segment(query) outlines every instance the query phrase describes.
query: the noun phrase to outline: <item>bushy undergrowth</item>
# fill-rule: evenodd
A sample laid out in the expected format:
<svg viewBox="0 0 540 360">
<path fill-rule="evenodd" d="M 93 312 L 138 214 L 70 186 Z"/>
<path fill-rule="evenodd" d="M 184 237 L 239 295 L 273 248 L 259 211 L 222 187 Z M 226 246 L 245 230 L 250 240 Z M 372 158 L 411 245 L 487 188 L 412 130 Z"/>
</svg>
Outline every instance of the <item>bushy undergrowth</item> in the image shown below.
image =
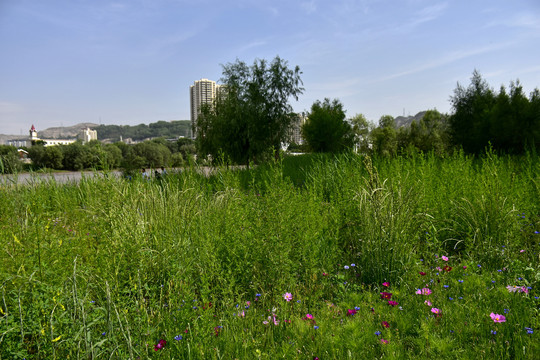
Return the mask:
<svg viewBox="0 0 540 360">
<path fill-rule="evenodd" d="M 444 159 L 428 154 L 390 159 L 350 155 L 289 157 L 273 164 L 248 170 L 215 168 L 209 176 L 194 168 L 151 181 L 100 176 L 86 178 L 74 185 L 35 181 L 30 184 L 0 185 L 0 359 L 99 358 L 173 358 L 177 359 L 236 358 L 360 359 L 373 358 L 534 358 L 540 351 L 538 336 L 540 212 L 540 162 L 534 153 L 517 158 L 489 153 L 478 159 L 459 153 Z"/>
</svg>

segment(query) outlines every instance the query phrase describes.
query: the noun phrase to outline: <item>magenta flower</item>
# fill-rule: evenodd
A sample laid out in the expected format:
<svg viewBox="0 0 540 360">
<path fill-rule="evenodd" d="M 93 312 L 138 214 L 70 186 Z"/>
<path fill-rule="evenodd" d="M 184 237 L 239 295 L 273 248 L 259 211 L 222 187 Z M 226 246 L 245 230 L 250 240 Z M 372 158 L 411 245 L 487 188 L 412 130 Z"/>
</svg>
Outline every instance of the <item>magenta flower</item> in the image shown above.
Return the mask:
<svg viewBox="0 0 540 360">
<path fill-rule="evenodd" d="M 425 302 L 424 303 L 428 306 L 432 306 L 432 304 L 429 300 L 425 300 Z"/>
<path fill-rule="evenodd" d="M 158 351 L 162 349 L 166 344 L 166 340 L 162 339 L 160 341 L 159 339 L 158 345 L 157 343 L 154 347 L 154 351 Z"/>
<path fill-rule="evenodd" d="M 288 292 L 284 294 L 283 297 L 287 302 L 291 301 L 293 298 L 292 294 Z"/>
<path fill-rule="evenodd" d="M 398 305 L 399 303 L 395 301 L 389 300 L 388 303 L 390 306 L 394 306 L 393 307 Z"/>
<path fill-rule="evenodd" d="M 382 285 L 386 287 L 389 287 L 391 285 L 387 282 L 383 282 Z"/>
<path fill-rule="evenodd" d="M 389 341 L 384 339 L 380 339 L 380 342 L 383 344 L 388 344 L 389 342 Z"/>
<path fill-rule="evenodd" d="M 431 308 L 431 312 L 437 315 L 441 314 L 441 313 L 440 309 L 436 308 Z"/>
<path fill-rule="evenodd" d="M 493 313 L 491 313 L 490 316 L 492 320 L 496 323 L 499 323 L 506 322 L 506 319 L 504 315 L 497 314 Z"/>
<path fill-rule="evenodd" d="M 356 314 L 357 312 L 357 310 L 355 309 L 348 309 L 347 311 L 347 315 L 350 316 L 352 316 Z"/>
<path fill-rule="evenodd" d="M 392 295 L 392 293 L 386 292 L 382 292 L 380 293 L 381 295 L 381 299 L 391 299 Z"/>
<path fill-rule="evenodd" d="M 448 261 L 449 259 L 449 258 L 443 255 L 441 258 L 443 259 L 441 260 Z"/>
<path fill-rule="evenodd" d="M 312 314 L 306 314 L 305 318 L 309 320 L 312 320 L 314 318 Z"/>
<path fill-rule="evenodd" d="M 421 271 L 418 273 L 423 276 L 427 275 L 426 274 L 425 272 Z"/>
<path fill-rule="evenodd" d="M 382 321 L 381 325 L 386 328 L 389 328 L 390 325 L 389 324 L 387 321 Z"/>
</svg>

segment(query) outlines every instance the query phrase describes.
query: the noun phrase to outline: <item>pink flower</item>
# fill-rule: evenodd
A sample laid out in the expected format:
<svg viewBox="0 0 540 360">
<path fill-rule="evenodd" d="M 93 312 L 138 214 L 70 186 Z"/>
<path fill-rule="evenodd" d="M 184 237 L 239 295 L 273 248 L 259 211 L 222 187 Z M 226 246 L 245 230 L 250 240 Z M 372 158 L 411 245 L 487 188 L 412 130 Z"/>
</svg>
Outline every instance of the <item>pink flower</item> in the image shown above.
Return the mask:
<svg viewBox="0 0 540 360">
<path fill-rule="evenodd" d="M 312 314 L 306 314 L 305 318 L 311 320 L 314 318 Z"/>
<path fill-rule="evenodd" d="M 443 255 L 441 258 L 443 259 L 441 260 L 448 261 L 449 260 L 448 257 L 447 257 Z"/>
<path fill-rule="evenodd" d="M 388 344 L 389 342 L 389 341 L 384 339 L 380 339 L 380 342 L 383 344 Z"/>
<path fill-rule="evenodd" d="M 386 287 L 389 287 L 391 285 L 387 282 L 383 282 L 382 285 Z"/>
<path fill-rule="evenodd" d="M 350 316 L 352 316 L 356 314 L 357 312 L 357 310 L 353 309 L 348 309 L 347 311 L 347 315 Z"/>
<path fill-rule="evenodd" d="M 389 328 L 390 325 L 389 324 L 387 321 L 382 321 L 381 325 L 386 328 Z"/>
<path fill-rule="evenodd" d="M 418 289 L 416 292 L 416 294 L 421 295 L 430 295 L 432 293 L 431 289 L 427 288 L 421 288 L 423 289 Z"/>
<path fill-rule="evenodd" d="M 492 320 L 496 323 L 499 323 L 506 322 L 506 320 L 505 316 L 499 314 L 491 313 L 490 316 Z"/>
<path fill-rule="evenodd" d="M 381 299 L 391 299 L 392 295 L 391 293 L 387 292 L 382 292 L 380 293 L 381 295 Z"/>
<path fill-rule="evenodd" d="M 431 308 L 431 312 L 437 315 L 440 314 L 441 314 L 441 313 L 440 309 L 436 308 Z"/>
<path fill-rule="evenodd" d="M 521 251 L 520 249 L 520 253 L 524 253 L 526 251 L 522 249 Z"/>
<path fill-rule="evenodd" d="M 425 272 L 420 271 L 419 274 L 423 276 L 427 275 L 426 274 Z"/>
<path fill-rule="evenodd" d="M 428 306 L 432 306 L 432 304 L 429 300 L 425 300 L 425 302 L 424 303 Z"/>
<path fill-rule="evenodd" d="M 292 294 L 288 292 L 284 294 L 283 297 L 287 302 L 290 302 L 293 298 Z"/>
<path fill-rule="evenodd" d="M 466 267 L 464 264 L 463 269 L 467 269 L 467 265 Z"/>
<path fill-rule="evenodd" d="M 399 303 L 395 301 L 389 300 L 388 303 L 390 306 L 394 306 L 393 307 L 398 305 Z"/>
</svg>

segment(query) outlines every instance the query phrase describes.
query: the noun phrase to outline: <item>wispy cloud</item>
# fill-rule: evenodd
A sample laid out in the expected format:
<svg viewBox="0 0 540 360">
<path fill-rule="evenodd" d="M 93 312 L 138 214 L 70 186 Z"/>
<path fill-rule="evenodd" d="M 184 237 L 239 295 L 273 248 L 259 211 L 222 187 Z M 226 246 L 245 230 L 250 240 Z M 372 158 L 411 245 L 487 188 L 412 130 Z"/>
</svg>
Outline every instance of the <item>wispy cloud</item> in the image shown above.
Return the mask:
<svg viewBox="0 0 540 360">
<path fill-rule="evenodd" d="M 306 1 L 301 3 L 301 7 L 307 14 L 311 14 L 317 11 L 317 5 L 314 0 L 310 0 L 312 1 Z"/>
<path fill-rule="evenodd" d="M 411 69 L 389 75 L 379 80 L 384 81 L 418 73 L 445 65 L 467 58 L 491 52 L 505 48 L 514 44 L 513 42 L 506 42 L 497 44 L 466 50 L 461 50 L 452 52 L 442 57 L 425 63 Z"/>
</svg>

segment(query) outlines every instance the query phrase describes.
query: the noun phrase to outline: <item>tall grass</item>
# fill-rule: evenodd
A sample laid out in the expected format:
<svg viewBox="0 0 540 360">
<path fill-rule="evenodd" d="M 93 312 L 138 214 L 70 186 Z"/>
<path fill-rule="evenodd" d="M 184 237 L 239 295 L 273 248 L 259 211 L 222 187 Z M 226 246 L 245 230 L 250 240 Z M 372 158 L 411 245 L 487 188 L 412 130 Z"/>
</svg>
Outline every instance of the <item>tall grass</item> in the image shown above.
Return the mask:
<svg viewBox="0 0 540 360">
<path fill-rule="evenodd" d="M 177 358 L 369 358 L 387 356 L 402 358 L 426 357 L 463 358 L 481 351 L 486 356 L 534 357 L 536 333 L 524 333 L 523 325 L 537 329 L 538 259 L 540 220 L 539 184 L 540 164 L 535 153 L 518 158 L 488 153 L 480 159 L 459 153 L 443 159 L 430 154 L 392 159 L 348 155 L 292 157 L 250 170 L 217 168 L 208 176 L 195 168 L 166 176 L 163 180 L 125 179 L 106 176 L 87 177 L 76 184 L 41 182 L 2 185 L 0 193 L 0 281 L 1 287 L 0 358 L 143 358 L 154 356 Z M 433 291 L 432 301 L 445 309 L 442 317 L 432 315 L 415 290 L 427 284 Z M 510 308 L 509 322 L 492 329 L 485 314 Z M 402 310 L 390 307 L 379 297 L 383 283 L 388 283 Z M 391 323 L 387 347 L 374 335 L 383 320 Z M 528 286 L 527 294 L 507 291 L 506 285 Z M 347 316 L 347 311 L 356 307 L 362 315 Z M 163 348 L 153 349 L 161 338 L 168 342 Z M 293 300 L 287 303 L 281 295 L 292 292 Z M 454 270 L 438 270 L 450 263 Z M 441 261 L 442 254 L 450 258 L 448 263 Z M 304 316 L 315 313 L 313 321 Z"/>
</svg>

